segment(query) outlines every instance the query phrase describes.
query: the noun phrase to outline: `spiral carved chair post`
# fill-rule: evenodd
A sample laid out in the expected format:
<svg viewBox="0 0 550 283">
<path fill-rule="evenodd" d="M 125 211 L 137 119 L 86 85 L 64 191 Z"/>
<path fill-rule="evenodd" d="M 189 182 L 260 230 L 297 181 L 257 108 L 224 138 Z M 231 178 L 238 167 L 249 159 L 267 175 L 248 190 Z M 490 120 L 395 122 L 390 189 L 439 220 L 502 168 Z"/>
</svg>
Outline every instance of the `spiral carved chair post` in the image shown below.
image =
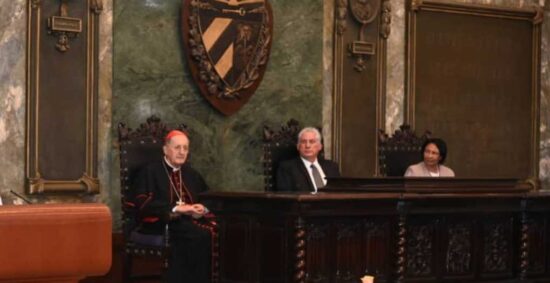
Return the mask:
<svg viewBox="0 0 550 283">
<path fill-rule="evenodd" d="M 398 214 L 397 233 L 397 240 L 396 261 L 397 265 L 396 266 L 396 282 L 400 283 L 404 282 L 404 277 L 406 265 L 406 232 L 407 234 L 406 225 L 406 203 L 403 201 L 399 201 L 397 207 Z"/>
<path fill-rule="evenodd" d="M 294 249 L 295 253 L 294 276 L 294 283 L 305 283 L 306 273 L 305 269 L 306 263 L 305 261 L 306 257 L 306 233 L 305 224 L 303 218 L 299 217 L 295 223 L 295 231 L 294 238 L 295 242 Z"/>
<path fill-rule="evenodd" d="M 529 266 L 529 222 L 527 208 L 527 200 L 522 200 L 521 205 L 522 210 L 521 215 L 521 226 L 520 245 L 520 249 L 519 276 L 521 281 L 525 281 L 527 278 L 527 273 Z"/>
</svg>

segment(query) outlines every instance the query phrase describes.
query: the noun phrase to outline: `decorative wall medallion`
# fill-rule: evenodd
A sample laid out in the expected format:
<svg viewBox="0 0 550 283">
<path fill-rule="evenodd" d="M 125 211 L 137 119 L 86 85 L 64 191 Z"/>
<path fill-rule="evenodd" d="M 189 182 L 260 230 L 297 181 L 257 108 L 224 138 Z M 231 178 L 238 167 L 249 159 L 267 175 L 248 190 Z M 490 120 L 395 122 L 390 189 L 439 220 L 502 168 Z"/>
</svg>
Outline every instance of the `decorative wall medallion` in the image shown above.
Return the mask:
<svg viewBox="0 0 550 283">
<path fill-rule="evenodd" d="M 77 37 L 82 30 L 82 20 L 79 18 L 69 17 L 68 12 L 68 0 L 61 0 L 59 8 L 59 16 L 53 16 L 48 19 L 48 33 L 58 37 L 58 40 L 56 44 L 56 49 L 61 52 L 66 52 L 70 47 L 69 43 L 70 39 Z"/>
<path fill-rule="evenodd" d="M 354 67 L 357 71 L 361 72 L 366 68 L 366 64 L 365 60 L 367 55 L 375 55 L 375 44 L 371 42 L 368 42 L 364 39 L 365 35 L 365 29 L 369 23 L 370 23 L 377 17 L 380 7 L 380 0 L 350 0 L 349 2 L 351 13 L 356 20 L 362 25 L 359 31 L 358 40 L 353 41 L 348 47 L 350 52 L 356 57 L 356 61 Z"/>
<path fill-rule="evenodd" d="M 189 65 L 194 79 L 204 97 L 218 110 L 227 116 L 236 112 L 247 102 L 259 85 L 265 71 L 270 51 L 273 31 L 272 10 L 268 0 L 184 0 L 182 7 L 182 35 Z"/>
</svg>

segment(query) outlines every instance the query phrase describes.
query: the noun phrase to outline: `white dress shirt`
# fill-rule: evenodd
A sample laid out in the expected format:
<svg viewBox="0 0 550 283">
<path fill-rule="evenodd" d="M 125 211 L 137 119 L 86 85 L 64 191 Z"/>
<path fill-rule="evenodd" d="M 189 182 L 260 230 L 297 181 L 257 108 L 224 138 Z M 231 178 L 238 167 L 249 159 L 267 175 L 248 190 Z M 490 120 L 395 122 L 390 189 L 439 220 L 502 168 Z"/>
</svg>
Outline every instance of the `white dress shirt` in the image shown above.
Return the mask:
<svg viewBox="0 0 550 283">
<path fill-rule="evenodd" d="M 321 176 L 321 178 L 325 186 L 327 183 L 326 176 L 319 163 L 317 159 L 313 162 L 311 162 L 301 157 L 301 159 L 308 172 L 309 176 L 314 188 L 314 192 L 317 192 L 317 189 L 314 178 L 312 174 L 311 164 L 312 165 L 314 165 L 317 169 L 319 172 Z"/>
</svg>

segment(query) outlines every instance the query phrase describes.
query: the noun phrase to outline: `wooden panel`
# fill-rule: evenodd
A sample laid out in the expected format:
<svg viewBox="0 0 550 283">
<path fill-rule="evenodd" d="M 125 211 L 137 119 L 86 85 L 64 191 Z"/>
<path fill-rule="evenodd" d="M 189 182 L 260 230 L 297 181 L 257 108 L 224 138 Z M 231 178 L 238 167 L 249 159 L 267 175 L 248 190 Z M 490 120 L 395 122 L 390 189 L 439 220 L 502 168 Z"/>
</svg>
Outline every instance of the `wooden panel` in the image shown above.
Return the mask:
<svg viewBox="0 0 550 283">
<path fill-rule="evenodd" d="M 440 180 L 432 180 L 434 192 L 380 192 L 372 193 L 359 184 L 355 191 L 342 191 L 338 193 L 301 194 L 249 192 L 245 193 L 213 192 L 204 197 L 212 204 L 208 207 L 221 218 L 221 234 L 234 235 L 220 240 L 221 249 L 231 249 L 231 253 L 221 253 L 221 282 L 355 282 L 366 273 L 375 275 L 377 282 L 482 282 L 513 282 L 521 280 L 547 282 L 550 278 L 550 269 L 548 265 L 548 222 L 550 218 L 550 194 L 546 192 L 510 192 L 472 193 L 489 182 L 473 183 L 458 182 L 464 186 L 444 193 L 435 192 Z M 249 225 L 261 218 L 262 225 Z M 400 247 L 403 247 L 403 257 L 399 256 Z"/>
<path fill-rule="evenodd" d="M 409 6 L 408 19 L 407 121 L 417 130 L 429 129 L 437 136 L 447 140 L 449 151 L 446 161 L 459 177 L 472 178 L 481 176 L 498 178 L 515 177 L 536 179 L 538 175 L 538 137 L 540 24 L 542 20 L 541 10 L 507 10 L 481 6 L 438 3 L 429 1 L 412 1 Z"/>
<path fill-rule="evenodd" d="M 335 15 L 334 92 L 332 141 L 333 149 L 333 159 L 339 162 L 342 176 L 352 177 L 368 177 L 376 175 L 378 171 L 377 154 L 377 134 L 379 129 L 384 127 L 384 112 L 385 72 L 386 40 L 389 33 L 389 0 L 360 1 L 351 0 L 349 1 L 335 1 Z M 353 52 L 353 45 L 358 43 L 371 46 L 372 50 L 361 50 L 369 55 L 359 55 Z"/>
<path fill-rule="evenodd" d="M 334 249 L 325 248 L 334 245 L 334 240 L 332 233 L 331 225 L 323 221 L 317 221 L 312 221 L 312 223 L 306 224 L 306 245 L 305 249 L 306 253 L 305 259 L 306 275 L 305 280 L 308 282 L 329 282 L 333 281 L 330 267 L 334 265 L 335 256 L 334 255 Z"/>
<path fill-rule="evenodd" d="M 28 0 L 27 82 L 26 171 L 26 185 L 29 193 L 59 192 L 86 192 L 95 193 L 99 192 L 99 182 L 97 176 L 97 61 L 98 18 L 102 8 L 101 0 L 57 1 L 46 1 Z"/>
<path fill-rule="evenodd" d="M 257 257 L 252 253 L 257 250 L 251 238 L 256 220 L 252 218 L 241 216 L 231 216 L 226 218 L 221 218 L 220 247 L 220 276 L 231 282 L 246 282 L 252 279 L 255 271 L 257 271 L 257 263 L 252 265 L 250 260 Z M 233 243 L 243 242 L 247 245 L 237 245 Z"/>
<path fill-rule="evenodd" d="M 261 260 L 259 264 L 261 277 L 260 282 L 273 283 L 283 282 L 288 276 L 288 270 L 284 263 L 289 254 L 280 251 L 288 251 L 288 243 L 286 237 L 284 224 L 282 224 L 279 217 L 270 217 L 261 220 L 262 224 L 260 230 L 259 252 L 261 252 L 260 256 Z"/>
</svg>

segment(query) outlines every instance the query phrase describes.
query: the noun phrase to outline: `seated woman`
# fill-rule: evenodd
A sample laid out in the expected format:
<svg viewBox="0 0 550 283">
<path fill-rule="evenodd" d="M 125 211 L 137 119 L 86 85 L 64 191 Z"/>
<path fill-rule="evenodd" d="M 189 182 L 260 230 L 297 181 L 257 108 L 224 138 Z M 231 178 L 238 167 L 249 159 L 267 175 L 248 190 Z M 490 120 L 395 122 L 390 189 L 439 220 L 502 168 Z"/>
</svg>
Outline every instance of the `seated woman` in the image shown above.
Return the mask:
<svg viewBox="0 0 550 283">
<path fill-rule="evenodd" d="M 408 167 L 405 173 L 405 177 L 454 177 L 455 175 L 452 169 L 443 165 L 447 154 L 446 143 L 442 139 L 435 138 L 426 140 L 422 147 L 422 155 L 423 161 Z"/>
</svg>

